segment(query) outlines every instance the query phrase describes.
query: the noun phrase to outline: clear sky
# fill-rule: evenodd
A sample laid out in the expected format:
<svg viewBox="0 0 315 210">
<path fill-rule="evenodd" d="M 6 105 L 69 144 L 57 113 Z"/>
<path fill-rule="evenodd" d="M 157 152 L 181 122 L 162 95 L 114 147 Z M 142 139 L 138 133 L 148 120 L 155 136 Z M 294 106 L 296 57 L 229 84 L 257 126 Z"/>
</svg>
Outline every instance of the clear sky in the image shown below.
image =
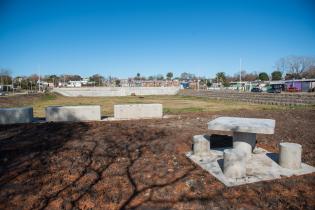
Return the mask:
<svg viewBox="0 0 315 210">
<path fill-rule="evenodd" d="M 124 78 L 135 75 L 139 72 L 144 76 L 154 75 L 171 71 L 176 75 L 186 71 L 197 75 L 211 77 L 218 71 L 223 71 L 232 75 L 239 70 L 239 58 L 243 59 L 243 66 L 246 71 L 265 71 L 269 73 L 274 69 L 274 63 L 281 57 L 291 55 L 315 56 L 315 1 L 291 0 L 246 0 L 238 1 L 234 0 L 203 1 L 193 0 L 189 1 L 181 0 L 135 0 L 125 1 L 119 0 L 105 1 L 33 0 L 0 0 L 0 67 L 9 68 L 14 75 L 29 75 L 37 72 L 40 64 L 41 74 L 78 74 L 86 76 L 96 73 L 106 76 L 110 75 Z"/>
</svg>

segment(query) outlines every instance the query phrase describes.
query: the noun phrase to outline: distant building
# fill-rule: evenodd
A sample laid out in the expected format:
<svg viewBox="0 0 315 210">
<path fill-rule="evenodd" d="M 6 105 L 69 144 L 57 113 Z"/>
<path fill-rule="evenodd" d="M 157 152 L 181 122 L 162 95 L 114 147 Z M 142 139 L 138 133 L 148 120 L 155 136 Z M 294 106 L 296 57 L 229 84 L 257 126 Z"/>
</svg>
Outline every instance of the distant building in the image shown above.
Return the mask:
<svg viewBox="0 0 315 210">
<path fill-rule="evenodd" d="M 69 87 L 82 87 L 82 81 L 69 81 L 66 86 Z"/>
<path fill-rule="evenodd" d="M 251 89 L 255 87 L 259 87 L 262 88 L 264 83 L 259 80 L 255 80 L 257 81 L 247 81 L 235 82 L 231 82 L 229 87 L 228 89 L 244 91 L 251 91 Z"/>
<path fill-rule="evenodd" d="M 52 88 L 54 88 L 54 83 L 48 82 L 47 85 L 47 87 Z"/>
<path fill-rule="evenodd" d="M 286 80 L 274 81 L 270 81 L 270 85 L 282 85 L 284 90 L 288 90 L 289 88 L 293 88 L 298 91 L 301 92 L 308 92 L 313 90 L 314 92 L 315 86 L 315 79 L 298 79 L 296 80 Z"/>
<path fill-rule="evenodd" d="M 0 91 L 9 91 L 13 90 L 13 85 L 0 85 Z"/>
<path fill-rule="evenodd" d="M 84 78 L 80 81 L 82 85 L 88 85 L 89 83 L 89 78 Z"/>
</svg>

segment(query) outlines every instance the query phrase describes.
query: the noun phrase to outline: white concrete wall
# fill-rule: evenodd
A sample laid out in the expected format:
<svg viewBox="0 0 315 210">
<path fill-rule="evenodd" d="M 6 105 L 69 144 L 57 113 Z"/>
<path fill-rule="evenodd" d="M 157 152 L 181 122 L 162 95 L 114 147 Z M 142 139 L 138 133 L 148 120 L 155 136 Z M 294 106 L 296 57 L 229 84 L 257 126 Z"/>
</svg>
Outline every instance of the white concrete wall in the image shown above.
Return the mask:
<svg viewBox="0 0 315 210">
<path fill-rule="evenodd" d="M 92 97 L 109 96 L 130 96 L 131 94 L 140 95 L 175 95 L 179 92 L 180 88 L 178 87 L 98 87 L 92 88 L 94 87 L 87 87 L 89 88 L 83 87 L 85 88 L 54 88 L 53 91 L 61 94 L 65 96 L 73 97 L 82 96 Z"/>
<path fill-rule="evenodd" d="M 128 104 L 124 105 L 114 105 L 114 118 L 117 119 L 132 119 L 151 118 L 162 118 L 163 116 L 163 109 L 162 104 Z"/>
<path fill-rule="evenodd" d="M 92 121 L 101 120 L 101 109 L 99 105 L 90 105 L 88 106 L 54 106 L 46 107 L 45 111 L 46 113 L 46 121 L 52 121 L 56 122 L 67 121 Z"/>
<path fill-rule="evenodd" d="M 33 118 L 33 108 L 31 107 L 23 107 L 19 108 L 0 108 L 0 124 L 7 124 L 24 123 L 28 123 L 32 122 Z"/>
</svg>

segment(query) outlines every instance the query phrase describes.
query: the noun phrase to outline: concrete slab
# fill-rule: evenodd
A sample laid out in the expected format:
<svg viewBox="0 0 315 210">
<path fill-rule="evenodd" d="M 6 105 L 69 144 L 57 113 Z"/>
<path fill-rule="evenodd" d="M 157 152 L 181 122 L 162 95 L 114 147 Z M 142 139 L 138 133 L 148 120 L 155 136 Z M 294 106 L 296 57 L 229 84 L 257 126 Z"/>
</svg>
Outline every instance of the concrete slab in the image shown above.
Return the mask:
<svg viewBox="0 0 315 210">
<path fill-rule="evenodd" d="M 122 105 L 114 105 L 114 118 L 117 119 L 137 119 L 156 118 L 162 118 L 163 116 L 163 109 L 162 104 L 126 104 Z"/>
<path fill-rule="evenodd" d="M 54 88 L 53 91 L 63 95 L 65 96 L 72 97 L 84 96 L 89 97 L 107 97 L 126 96 L 135 95 L 139 96 L 148 95 L 175 95 L 179 92 L 180 88 L 178 87 L 92 87 L 84 87 L 80 88 Z"/>
<path fill-rule="evenodd" d="M 277 163 L 278 155 L 267 151 L 261 148 L 256 147 L 252 155 L 252 157 L 246 164 L 246 177 L 237 179 L 231 178 L 226 177 L 223 172 L 223 152 L 225 148 L 210 149 L 211 155 L 207 156 L 208 157 L 194 155 L 192 151 L 187 153 L 185 155 L 202 168 L 207 171 L 228 187 L 246 184 L 262 181 L 272 180 L 279 179 L 283 176 L 288 177 L 295 175 L 302 175 L 311 173 L 315 173 L 315 167 L 313 167 L 304 163 L 301 164 L 301 168 L 297 169 L 291 169 L 283 168 Z"/>
<path fill-rule="evenodd" d="M 270 134 L 274 134 L 275 122 L 275 120 L 271 119 L 248 118 L 247 118 L 233 117 L 220 117 L 208 122 L 208 130 L 227 131 L 239 132 L 250 133 Z"/>
<path fill-rule="evenodd" d="M 54 106 L 46 107 L 45 111 L 46 113 L 46 121 L 60 122 L 65 121 L 97 121 L 101 120 L 101 109 L 99 105 L 89 105 L 85 106 Z"/>
<path fill-rule="evenodd" d="M 33 108 L 31 107 L 21 107 L 19 108 L 0 108 L 0 124 L 8 124 L 25 123 L 29 123 L 33 121 Z"/>
</svg>

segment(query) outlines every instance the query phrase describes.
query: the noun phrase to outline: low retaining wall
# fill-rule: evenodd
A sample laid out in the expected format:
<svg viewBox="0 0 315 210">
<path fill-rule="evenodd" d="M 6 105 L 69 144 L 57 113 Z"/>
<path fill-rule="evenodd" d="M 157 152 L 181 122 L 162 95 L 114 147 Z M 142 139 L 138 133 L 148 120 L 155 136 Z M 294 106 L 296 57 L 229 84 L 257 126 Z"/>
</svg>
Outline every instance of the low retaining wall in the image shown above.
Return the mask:
<svg viewBox="0 0 315 210">
<path fill-rule="evenodd" d="M 128 104 L 124 105 L 114 105 L 114 118 L 117 119 L 132 119 L 151 118 L 162 118 L 163 116 L 163 109 L 162 104 Z"/>
<path fill-rule="evenodd" d="M 46 121 L 60 122 L 63 121 L 90 121 L 101 120 L 101 109 L 99 105 L 91 105 L 87 106 L 52 106 L 48 107 L 45 109 L 46 115 Z"/>
<path fill-rule="evenodd" d="M 20 108 L 0 108 L 0 124 L 6 124 L 25 123 L 29 123 L 33 121 L 33 108 L 31 107 L 22 107 Z"/>
<path fill-rule="evenodd" d="M 93 97 L 98 97 L 119 96 L 129 96 L 134 94 L 137 95 L 175 95 L 180 91 L 179 87 L 96 87 L 94 88 L 54 88 L 53 91 L 65 96 L 74 97 L 80 96 Z"/>
</svg>

